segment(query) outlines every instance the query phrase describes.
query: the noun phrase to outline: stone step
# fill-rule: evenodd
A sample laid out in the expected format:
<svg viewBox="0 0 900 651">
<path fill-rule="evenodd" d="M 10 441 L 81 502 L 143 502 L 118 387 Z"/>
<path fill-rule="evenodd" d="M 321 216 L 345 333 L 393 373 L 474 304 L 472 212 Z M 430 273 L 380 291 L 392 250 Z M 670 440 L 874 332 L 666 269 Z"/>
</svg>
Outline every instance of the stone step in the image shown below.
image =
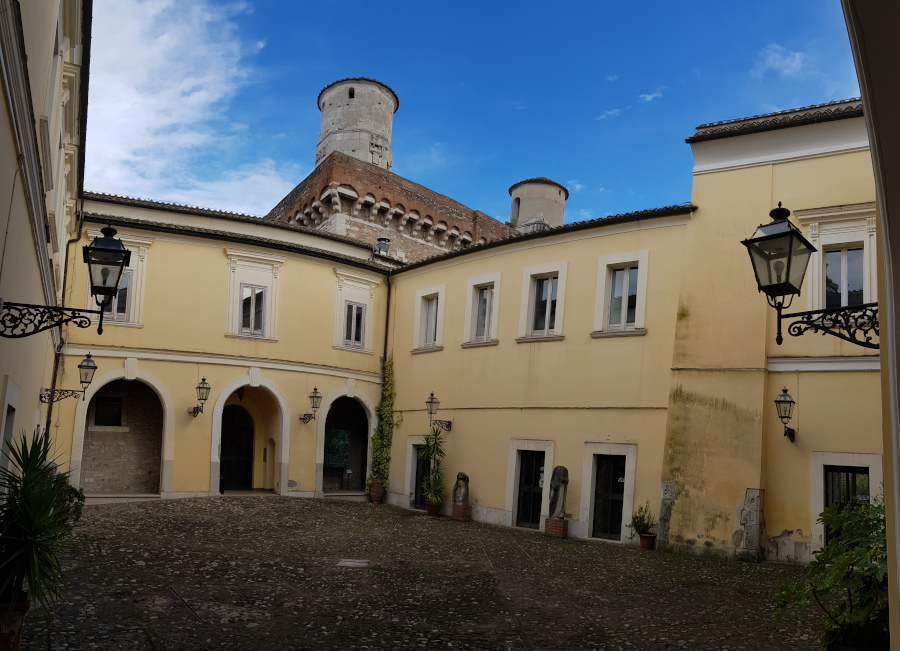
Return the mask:
<svg viewBox="0 0 900 651">
<path fill-rule="evenodd" d="M 367 491 L 329 491 L 324 493 L 324 498 L 329 499 L 343 501 L 369 502 L 369 496 Z"/>
<path fill-rule="evenodd" d="M 153 501 L 162 499 L 159 494 L 136 493 L 85 493 L 85 504 L 89 505 L 108 504 L 134 502 Z"/>
</svg>

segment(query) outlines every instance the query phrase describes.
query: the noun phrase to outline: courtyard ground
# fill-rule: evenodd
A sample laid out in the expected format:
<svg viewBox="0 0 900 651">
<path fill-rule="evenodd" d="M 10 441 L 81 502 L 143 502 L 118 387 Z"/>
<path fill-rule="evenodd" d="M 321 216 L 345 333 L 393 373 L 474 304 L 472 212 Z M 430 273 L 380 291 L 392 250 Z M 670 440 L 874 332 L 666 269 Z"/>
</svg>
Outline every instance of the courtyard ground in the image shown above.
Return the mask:
<svg viewBox="0 0 900 651">
<path fill-rule="evenodd" d="M 772 625 L 773 597 L 777 584 L 801 577 L 802 567 L 643 551 L 633 547 L 592 541 L 553 539 L 538 533 L 474 523 L 459 523 L 383 505 L 264 496 L 222 497 L 84 507 L 84 517 L 73 535 L 75 546 L 63 561 L 70 581 L 68 600 L 51 615 L 37 606 L 28 613 L 22 649 L 236 650 L 481 649 L 815 649 L 816 614 L 788 615 L 777 628 Z M 340 559 L 368 560 L 366 568 L 338 566 Z"/>
</svg>

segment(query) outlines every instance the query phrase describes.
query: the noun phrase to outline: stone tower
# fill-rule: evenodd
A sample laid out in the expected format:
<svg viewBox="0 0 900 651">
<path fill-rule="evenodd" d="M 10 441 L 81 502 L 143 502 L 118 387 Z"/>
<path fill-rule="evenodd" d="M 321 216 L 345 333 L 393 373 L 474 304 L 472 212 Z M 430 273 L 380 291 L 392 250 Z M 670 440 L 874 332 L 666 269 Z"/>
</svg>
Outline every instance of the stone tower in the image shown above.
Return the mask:
<svg viewBox="0 0 900 651">
<path fill-rule="evenodd" d="M 318 96 L 318 105 L 322 113 L 320 138 L 316 151 L 316 167 L 332 152 L 336 150 L 363 161 L 374 164 L 389 171 L 392 167 L 391 141 L 392 119 L 399 105 L 399 99 L 391 88 L 373 79 L 359 77 L 339 80 L 325 87 Z"/>
<path fill-rule="evenodd" d="M 512 199 L 510 225 L 523 234 L 563 225 L 564 219 L 565 202 L 570 194 L 563 185 L 545 177 L 540 177 L 520 181 L 509 188 L 509 193 Z"/>
</svg>

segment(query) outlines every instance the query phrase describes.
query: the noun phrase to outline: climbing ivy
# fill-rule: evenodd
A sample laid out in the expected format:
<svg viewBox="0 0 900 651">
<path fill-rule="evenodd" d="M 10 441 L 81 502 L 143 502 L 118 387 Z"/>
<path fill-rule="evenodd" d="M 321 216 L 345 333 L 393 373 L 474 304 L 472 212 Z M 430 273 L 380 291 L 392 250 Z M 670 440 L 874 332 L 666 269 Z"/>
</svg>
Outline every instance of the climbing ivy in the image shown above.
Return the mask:
<svg viewBox="0 0 900 651">
<path fill-rule="evenodd" d="M 375 409 L 378 420 L 372 443 L 372 470 L 366 482 L 367 488 L 375 477 L 380 478 L 386 491 L 388 485 L 393 431 L 400 423 L 395 421 L 394 410 L 394 401 L 395 395 L 393 365 L 392 355 L 388 355 L 383 361 L 384 374 L 381 401 Z"/>
</svg>

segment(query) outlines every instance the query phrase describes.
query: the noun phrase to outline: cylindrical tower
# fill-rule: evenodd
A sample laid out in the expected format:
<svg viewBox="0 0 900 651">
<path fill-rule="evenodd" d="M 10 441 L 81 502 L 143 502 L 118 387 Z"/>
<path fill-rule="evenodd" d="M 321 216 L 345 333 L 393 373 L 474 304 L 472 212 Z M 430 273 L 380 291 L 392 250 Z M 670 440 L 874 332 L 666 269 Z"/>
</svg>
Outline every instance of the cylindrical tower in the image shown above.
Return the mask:
<svg viewBox="0 0 900 651">
<path fill-rule="evenodd" d="M 399 99 L 391 88 L 373 79 L 359 77 L 339 80 L 325 87 L 319 94 L 318 105 L 322 113 L 320 139 L 316 151 L 316 167 L 333 151 L 338 151 L 388 170 L 392 167 L 391 141 L 392 119 L 399 105 Z"/>
<path fill-rule="evenodd" d="M 529 232 L 546 228 L 562 226 L 564 221 L 565 202 L 570 194 L 563 185 L 545 177 L 540 177 L 520 181 L 509 188 L 509 193 L 512 199 L 510 224 L 522 232 Z"/>
</svg>

